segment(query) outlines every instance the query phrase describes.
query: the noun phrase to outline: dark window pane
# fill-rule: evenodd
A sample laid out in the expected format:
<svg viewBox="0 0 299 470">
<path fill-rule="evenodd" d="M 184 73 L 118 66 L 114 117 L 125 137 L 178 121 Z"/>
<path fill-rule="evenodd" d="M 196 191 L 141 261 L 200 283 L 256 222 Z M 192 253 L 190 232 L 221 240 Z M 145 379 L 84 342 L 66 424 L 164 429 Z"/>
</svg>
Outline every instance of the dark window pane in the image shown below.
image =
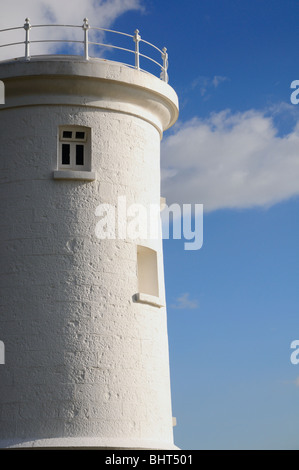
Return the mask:
<svg viewBox="0 0 299 470">
<path fill-rule="evenodd" d="M 63 138 L 72 138 L 72 131 L 63 131 Z"/>
<path fill-rule="evenodd" d="M 76 145 L 76 165 L 84 165 L 84 146 L 82 145 Z"/>
<path fill-rule="evenodd" d="M 76 139 L 84 139 L 85 137 L 85 132 L 76 132 Z"/>
<path fill-rule="evenodd" d="M 70 144 L 62 144 L 62 165 L 69 165 L 70 163 Z"/>
</svg>

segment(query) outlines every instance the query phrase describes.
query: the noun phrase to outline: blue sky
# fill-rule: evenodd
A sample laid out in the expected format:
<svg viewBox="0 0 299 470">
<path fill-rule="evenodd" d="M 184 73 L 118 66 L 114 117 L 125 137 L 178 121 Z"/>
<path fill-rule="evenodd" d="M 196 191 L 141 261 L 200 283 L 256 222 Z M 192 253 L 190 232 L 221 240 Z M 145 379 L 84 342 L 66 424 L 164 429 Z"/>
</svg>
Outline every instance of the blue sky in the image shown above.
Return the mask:
<svg viewBox="0 0 299 470">
<path fill-rule="evenodd" d="M 173 414 L 177 419 L 174 442 L 183 449 L 299 449 L 299 367 L 290 362 L 291 342 L 299 338 L 298 271 L 299 199 L 299 107 L 290 103 L 291 81 L 299 79 L 298 62 L 299 0 L 134 0 L 102 2 L 101 8 L 91 17 L 98 2 L 72 2 L 72 14 L 67 7 L 71 3 L 29 1 L 25 4 L 13 0 L 4 10 L 0 22 L 1 26 L 22 24 L 27 14 L 34 23 L 48 19 L 80 21 L 85 15 L 84 6 L 96 25 L 131 33 L 138 27 L 143 38 L 161 48 L 166 45 L 169 55 L 169 83 L 177 92 L 180 103 L 180 115 L 178 123 L 164 135 L 162 146 L 162 192 L 169 202 L 204 204 L 204 245 L 199 251 L 184 251 L 184 240 L 164 240 L 164 253 L 172 388 Z"/>
<path fill-rule="evenodd" d="M 298 121 L 298 108 L 290 102 L 290 83 L 299 77 L 297 60 L 299 1 L 281 0 L 240 0 L 164 1 L 144 1 L 145 12 L 128 12 L 115 22 L 116 28 L 133 30 L 136 26 L 147 40 L 168 48 L 170 85 L 174 87 L 180 99 L 179 123 L 165 134 L 162 146 L 162 167 L 177 170 L 177 180 L 161 184 L 171 202 L 204 203 L 204 244 L 200 251 L 184 251 L 183 241 L 165 239 L 164 248 L 173 405 L 173 412 L 177 419 L 175 441 L 182 449 L 298 449 L 299 421 L 299 367 L 290 362 L 290 343 L 299 337 L 298 281 L 299 186 L 297 182 L 299 174 L 298 130 L 294 130 Z M 241 185 L 234 186 L 231 177 L 236 168 L 248 174 Z M 217 116 L 222 124 L 211 124 L 211 116 Z M 185 192 L 191 181 L 188 169 L 192 171 L 192 190 Z M 224 171 L 219 171 L 219 158 L 224 166 Z M 217 178 L 209 174 L 220 172 Z"/>
</svg>

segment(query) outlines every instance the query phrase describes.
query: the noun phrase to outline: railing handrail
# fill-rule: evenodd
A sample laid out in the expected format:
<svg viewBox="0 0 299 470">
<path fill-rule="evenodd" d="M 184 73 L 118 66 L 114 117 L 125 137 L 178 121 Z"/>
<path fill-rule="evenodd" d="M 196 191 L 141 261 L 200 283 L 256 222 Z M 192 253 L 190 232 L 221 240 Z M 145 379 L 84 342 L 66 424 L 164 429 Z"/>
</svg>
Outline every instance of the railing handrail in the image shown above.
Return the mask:
<svg viewBox="0 0 299 470">
<path fill-rule="evenodd" d="M 88 61 L 90 59 L 89 52 L 89 45 L 116 49 L 135 54 L 135 65 L 125 64 L 138 70 L 147 71 L 140 68 L 140 57 L 144 58 L 159 66 L 161 69 L 160 77 L 163 81 L 168 82 L 168 56 L 166 48 L 161 49 L 149 42 L 142 39 L 139 33 L 139 30 L 136 30 L 134 35 L 109 29 L 90 26 L 87 18 L 84 18 L 83 25 L 61 24 L 40 24 L 34 25 L 30 24 L 29 18 L 26 18 L 23 26 L 1 29 L 0 33 L 22 29 L 25 30 L 25 41 L 13 42 L 5 44 L 0 44 L 0 48 L 24 44 L 25 46 L 25 50 L 24 59 L 29 62 L 31 58 L 30 51 L 30 44 L 37 43 L 63 43 L 84 44 L 84 59 Z M 43 28 L 45 27 L 79 28 L 83 30 L 84 35 L 82 40 L 65 39 L 43 39 L 31 40 L 30 35 L 31 28 Z M 125 36 L 131 38 L 135 44 L 134 50 L 110 44 L 100 43 L 102 42 L 89 41 L 88 35 L 90 30 L 112 33 Z M 139 49 L 139 43 L 143 43 L 153 48 L 161 54 L 162 62 L 161 63 L 149 56 L 141 53 Z"/>
</svg>

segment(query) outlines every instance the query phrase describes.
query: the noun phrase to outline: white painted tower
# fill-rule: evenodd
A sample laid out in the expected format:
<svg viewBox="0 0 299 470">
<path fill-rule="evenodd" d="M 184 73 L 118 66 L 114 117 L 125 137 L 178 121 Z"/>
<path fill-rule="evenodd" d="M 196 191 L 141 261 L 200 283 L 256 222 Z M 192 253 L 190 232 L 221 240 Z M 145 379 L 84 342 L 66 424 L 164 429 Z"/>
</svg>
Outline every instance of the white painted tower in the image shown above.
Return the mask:
<svg viewBox="0 0 299 470">
<path fill-rule="evenodd" d="M 20 59 L 0 62 L 0 78 L 5 84 L 5 105 L 0 105 L 0 164 L 1 168 L 0 225 L 1 262 L 0 267 L 0 340 L 5 344 L 5 364 L 0 366 L 0 447 L 83 448 L 174 449 L 162 246 L 162 240 L 142 239 L 119 236 L 125 228 L 116 222 L 116 239 L 100 239 L 95 232 L 101 218 L 98 207 L 103 203 L 122 211 L 118 204 L 160 205 L 160 141 L 164 133 L 178 118 L 178 103 L 176 93 L 165 81 L 141 70 L 117 62 L 88 58 L 85 43 L 85 56 L 43 56 Z"/>
</svg>

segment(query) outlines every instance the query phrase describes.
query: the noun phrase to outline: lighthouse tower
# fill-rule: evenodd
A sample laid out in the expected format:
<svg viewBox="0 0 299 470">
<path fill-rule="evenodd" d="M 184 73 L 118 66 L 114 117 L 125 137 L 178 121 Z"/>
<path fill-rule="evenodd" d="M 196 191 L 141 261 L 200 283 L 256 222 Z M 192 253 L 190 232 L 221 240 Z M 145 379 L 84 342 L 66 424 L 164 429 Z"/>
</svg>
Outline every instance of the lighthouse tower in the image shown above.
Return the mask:
<svg viewBox="0 0 299 470">
<path fill-rule="evenodd" d="M 0 364 L 0 447 L 47 448 L 174 449 L 164 280 L 161 237 L 128 237 L 129 207 L 160 205 L 160 142 L 164 131 L 174 124 L 178 116 L 178 97 L 167 81 L 167 72 L 164 61 L 161 78 L 140 69 L 139 56 L 140 36 L 136 32 L 132 42 L 136 60 L 132 67 L 118 62 L 89 57 L 87 32 L 90 25 L 84 21 L 84 56 L 30 56 L 28 35 L 34 28 L 26 21 L 25 57 L 0 62 L 0 79 L 5 83 L 5 104 L 0 105 L 1 224 L 0 237 L 1 260 L 0 267 L 0 339 L 5 346 L 5 364 Z"/>
</svg>

